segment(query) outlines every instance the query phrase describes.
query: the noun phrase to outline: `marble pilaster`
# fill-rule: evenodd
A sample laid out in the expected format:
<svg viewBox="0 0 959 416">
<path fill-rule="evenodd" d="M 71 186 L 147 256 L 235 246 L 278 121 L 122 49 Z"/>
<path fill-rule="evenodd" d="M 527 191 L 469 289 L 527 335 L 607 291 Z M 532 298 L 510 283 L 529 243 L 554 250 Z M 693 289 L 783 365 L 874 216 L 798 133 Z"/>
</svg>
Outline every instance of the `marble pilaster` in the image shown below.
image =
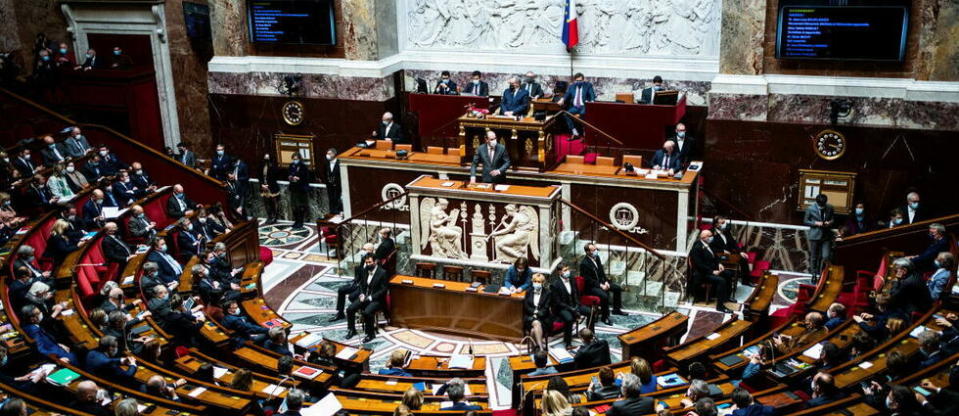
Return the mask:
<svg viewBox="0 0 959 416">
<path fill-rule="evenodd" d="M 919 58 L 916 65 L 916 78 L 941 81 L 959 81 L 959 2 L 952 0 L 928 0 L 921 3 L 920 18 L 923 23 L 919 30 L 920 42 Z"/>
<path fill-rule="evenodd" d="M 246 54 L 246 33 L 245 12 L 246 2 L 234 0 L 209 0 L 211 11 L 211 25 L 214 53 L 219 56 L 242 56 Z"/>
<path fill-rule="evenodd" d="M 341 0 L 341 9 L 344 25 L 341 29 L 346 59 L 353 60 L 378 60 L 376 9 L 375 0 Z"/>
<path fill-rule="evenodd" d="M 17 30 L 17 15 L 13 4 L 15 0 L 0 0 L 0 51 L 10 51 L 20 49 L 22 46 Z"/>
<path fill-rule="evenodd" d="M 766 13 L 766 0 L 725 0 L 722 7 L 722 23 L 720 39 L 721 44 L 720 73 L 755 75 L 763 72 L 763 38 Z"/>
<path fill-rule="evenodd" d="M 187 36 L 184 18 L 182 0 L 171 0 L 166 2 L 166 28 L 169 47 L 180 132 L 180 138 L 199 144 L 204 141 L 197 139 L 210 137 L 210 128 L 209 109 L 207 103 L 207 62 L 212 54 L 209 41 L 192 40 Z M 202 152 L 206 150 L 202 147 L 194 150 Z"/>
</svg>

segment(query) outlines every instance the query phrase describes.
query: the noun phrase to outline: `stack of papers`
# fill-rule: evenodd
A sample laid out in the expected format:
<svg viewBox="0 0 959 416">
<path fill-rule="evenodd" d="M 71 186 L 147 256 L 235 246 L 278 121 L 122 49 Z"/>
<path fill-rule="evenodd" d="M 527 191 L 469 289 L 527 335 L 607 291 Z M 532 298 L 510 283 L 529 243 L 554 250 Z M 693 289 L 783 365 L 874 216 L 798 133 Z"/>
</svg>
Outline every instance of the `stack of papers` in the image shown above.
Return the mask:
<svg viewBox="0 0 959 416">
<path fill-rule="evenodd" d="M 452 356 L 449 362 L 449 368 L 454 369 L 454 368 L 465 369 L 472 369 L 474 360 L 472 356 L 459 354 Z"/>
<path fill-rule="evenodd" d="M 720 337 L 720 334 L 718 333 L 713 333 L 707 336 L 706 337 L 707 340 L 712 340 L 716 339 Z"/>
<path fill-rule="evenodd" d="M 333 393 L 329 393 L 322 399 L 311 406 L 300 410 L 300 414 L 303 416 L 330 416 L 341 410 L 343 407 Z"/>
<path fill-rule="evenodd" d="M 323 341 L 323 337 L 322 336 L 314 333 L 310 333 L 296 341 L 295 345 L 305 349 L 308 349 L 317 344 Z"/>
<path fill-rule="evenodd" d="M 205 387 L 198 387 L 188 393 L 189 396 L 192 397 L 196 398 L 207 390 Z"/>
<path fill-rule="evenodd" d="M 336 358 L 347 360 L 351 360 L 357 354 L 359 350 L 353 347 L 346 347 L 336 354 Z"/>
<path fill-rule="evenodd" d="M 821 356 L 821 353 L 823 348 L 823 344 L 817 344 L 804 351 L 802 354 L 810 358 L 818 360 Z"/>
<path fill-rule="evenodd" d="M 575 361 L 573 357 L 565 348 L 559 347 L 558 348 L 554 347 L 549 349 L 550 355 L 557 361 L 562 364 Z"/>
<path fill-rule="evenodd" d="M 215 379 L 219 379 L 221 378 L 229 372 L 229 370 L 225 368 L 214 366 L 213 371 L 214 377 Z"/>
<path fill-rule="evenodd" d="M 287 388 L 274 384 L 269 384 L 260 391 L 267 394 L 273 396 L 278 396 L 285 392 Z"/>
</svg>

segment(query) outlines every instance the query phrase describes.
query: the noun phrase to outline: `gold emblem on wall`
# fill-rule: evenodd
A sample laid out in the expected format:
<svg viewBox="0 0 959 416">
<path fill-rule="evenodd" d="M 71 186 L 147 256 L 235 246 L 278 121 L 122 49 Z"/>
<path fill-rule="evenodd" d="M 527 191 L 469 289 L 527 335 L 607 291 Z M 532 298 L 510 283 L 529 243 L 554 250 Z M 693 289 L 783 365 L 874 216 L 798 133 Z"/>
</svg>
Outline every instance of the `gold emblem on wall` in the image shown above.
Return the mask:
<svg viewBox="0 0 959 416">
<path fill-rule="evenodd" d="M 297 126 L 303 122 L 305 114 L 303 104 L 298 101 L 292 100 L 285 103 L 282 108 L 281 111 L 284 121 L 291 126 Z"/>
<path fill-rule="evenodd" d="M 533 144 L 531 139 L 527 138 L 525 141 L 524 148 L 527 156 L 528 155 L 532 155 L 533 151 Z"/>
<path fill-rule="evenodd" d="M 472 146 L 474 150 L 479 148 L 478 147 L 480 146 L 480 142 L 478 134 L 473 136 Z"/>
</svg>

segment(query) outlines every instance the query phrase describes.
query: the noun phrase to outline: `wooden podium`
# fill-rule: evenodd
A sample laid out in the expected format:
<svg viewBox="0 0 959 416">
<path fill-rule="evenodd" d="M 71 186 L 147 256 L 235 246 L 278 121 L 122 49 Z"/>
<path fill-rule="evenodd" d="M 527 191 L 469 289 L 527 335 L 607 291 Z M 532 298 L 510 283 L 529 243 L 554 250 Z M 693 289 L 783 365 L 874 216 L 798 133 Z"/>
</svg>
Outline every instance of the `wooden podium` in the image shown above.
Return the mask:
<svg viewBox="0 0 959 416">
<path fill-rule="evenodd" d="M 522 118 L 518 120 L 512 117 L 489 115 L 482 118 L 466 114 L 458 118 L 460 144 L 465 150 L 463 157 L 463 164 L 470 164 L 475 151 L 485 140 L 487 130 L 496 132 L 500 142 L 505 146 L 511 160 L 513 169 L 542 172 L 551 168 L 551 163 L 556 160 L 552 137 L 549 132 L 555 121 L 556 117 L 550 117 L 543 121 L 539 121 L 531 117 Z"/>
</svg>

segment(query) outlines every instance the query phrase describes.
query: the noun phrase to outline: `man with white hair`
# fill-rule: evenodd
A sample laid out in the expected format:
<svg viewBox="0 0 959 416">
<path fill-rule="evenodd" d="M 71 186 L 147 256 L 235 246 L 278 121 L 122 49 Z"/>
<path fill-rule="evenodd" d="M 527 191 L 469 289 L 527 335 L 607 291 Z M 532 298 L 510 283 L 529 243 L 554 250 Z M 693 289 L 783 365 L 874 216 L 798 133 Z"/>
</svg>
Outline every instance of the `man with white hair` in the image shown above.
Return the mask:
<svg viewBox="0 0 959 416">
<path fill-rule="evenodd" d="M 635 375 L 631 373 L 623 373 L 621 376 L 622 383 L 621 388 L 622 399 L 613 402 L 606 414 L 609 416 L 622 416 L 644 414 L 648 414 L 654 411 L 653 398 L 641 396 L 641 390 L 642 384 L 639 378 Z"/>
<path fill-rule="evenodd" d="M 504 115 L 509 116 L 522 117 L 528 112 L 530 104 L 530 97 L 526 90 L 521 88 L 519 78 L 514 76 L 509 79 L 509 87 L 502 93 L 502 100 L 500 108 L 500 112 Z"/>
<path fill-rule="evenodd" d="M 905 206 L 901 207 L 902 212 L 906 214 L 904 217 L 904 224 L 910 224 L 921 221 L 926 220 L 931 218 L 924 205 L 920 206 L 920 195 L 914 191 L 908 193 L 906 198 L 907 200 Z"/>
<path fill-rule="evenodd" d="M 395 122 L 394 122 L 392 113 L 388 111 L 382 115 L 382 122 L 372 134 L 373 137 L 380 140 L 385 140 L 392 141 L 395 143 L 405 143 L 401 125 Z"/>
</svg>

